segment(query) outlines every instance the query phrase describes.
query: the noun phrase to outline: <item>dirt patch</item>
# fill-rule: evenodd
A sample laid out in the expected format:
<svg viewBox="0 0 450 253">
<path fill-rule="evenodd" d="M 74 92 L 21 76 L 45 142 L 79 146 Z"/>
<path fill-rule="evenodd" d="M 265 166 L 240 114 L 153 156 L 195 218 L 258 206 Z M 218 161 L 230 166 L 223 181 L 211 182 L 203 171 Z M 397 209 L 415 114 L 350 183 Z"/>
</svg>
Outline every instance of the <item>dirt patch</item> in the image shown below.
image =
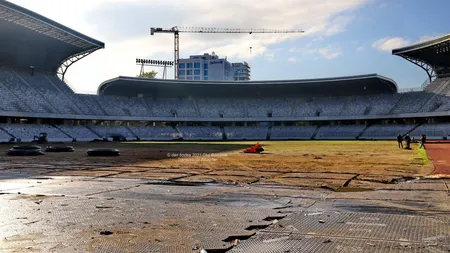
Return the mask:
<svg viewBox="0 0 450 253">
<path fill-rule="evenodd" d="M 49 175 L 136 178 L 155 180 L 170 180 L 201 181 L 238 184 L 258 183 L 315 187 L 342 187 L 343 182 L 357 175 L 359 180 L 376 183 L 386 183 L 395 178 L 410 176 L 424 176 L 430 174 L 431 170 L 418 155 L 418 145 L 414 144 L 412 150 L 398 149 L 395 142 L 387 141 L 273 141 L 261 143 L 266 151 L 259 155 L 243 154 L 242 150 L 255 143 L 250 142 L 164 142 L 112 143 L 74 143 L 75 153 L 48 153 L 40 157 L 8 157 L 0 154 L 0 158 L 5 162 L 0 168 L 4 170 L 25 171 L 32 176 L 41 175 Z M 86 155 L 86 150 L 91 148 L 117 148 L 122 152 L 120 157 L 90 157 Z"/>
</svg>

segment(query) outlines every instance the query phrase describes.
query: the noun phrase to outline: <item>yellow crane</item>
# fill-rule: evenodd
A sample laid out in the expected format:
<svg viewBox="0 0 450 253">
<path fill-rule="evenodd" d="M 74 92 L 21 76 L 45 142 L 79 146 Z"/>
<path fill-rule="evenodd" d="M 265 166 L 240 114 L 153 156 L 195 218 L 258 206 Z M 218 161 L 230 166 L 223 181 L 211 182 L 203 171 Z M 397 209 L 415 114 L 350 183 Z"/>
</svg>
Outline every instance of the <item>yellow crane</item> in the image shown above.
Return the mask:
<svg viewBox="0 0 450 253">
<path fill-rule="evenodd" d="M 174 34 L 174 57 L 175 75 L 175 79 L 178 79 L 179 75 L 179 44 L 180 46 L 179 37 L 179 33 L 246 33 L 250 34 L 257 33 L 302 33 L 305 31 L 298 29 L 248 29 L 226 28 L 219 28 L 197 27 L 180 27 L 176 26 L 168 29 L 160 28 L 156 28 L 152 27 L 150 30 L 150 35 L 154 35 L 157 33 L 170 33 Z"/>
</svg>

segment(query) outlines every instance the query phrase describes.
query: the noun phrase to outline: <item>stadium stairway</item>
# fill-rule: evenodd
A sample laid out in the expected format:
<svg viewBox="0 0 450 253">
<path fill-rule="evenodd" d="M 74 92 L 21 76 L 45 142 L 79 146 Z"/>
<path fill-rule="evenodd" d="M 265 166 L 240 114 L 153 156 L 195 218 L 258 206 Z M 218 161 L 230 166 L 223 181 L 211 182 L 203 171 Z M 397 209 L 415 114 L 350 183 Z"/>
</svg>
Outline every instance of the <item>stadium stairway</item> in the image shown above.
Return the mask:
<svg viewBox="0 0 450 253">
<path fill-rule="evenodd" d="M 148 116 L 154 116 L 152 113 L 152 112 L 151 108 L 147 102 L 146 99 L 142 98 L 142 101 L 146 108 L 149 114 Z"/>
<path fill-rule="evenodd" d="M 73 139 L 75 138 L 64 131 L 56 125 L 52 124 L 49 125 L 55 128 L 61 132 L 68 137 L 72 139 Z"/>
<path fill-rule="evenodd" d="M 91 108 L 84 103 L 84 108 L 80 107 L 78 103 L 83 100 L 81 100 L 77 101 L 75 97 L 75 92 L 74 94 L 73 90 L 67 82 L 60 81 L 60 84 L 66 86 L 66 91 L 63 90 L 53 81 L 51 79 L 48 75 L 45 75 L 46 79 L 58 90 L 68 99 L 76 106 L 81 113 L 86 114 L 86 111 L 82 109 L 87 109 L 87 114 L 91 115 L 95 115 Z"/>
<path fill-rule="evenodd" d="M 36 89 L 31 85 L 20 75 L 14 70 L 11 70 L 11 72 L 15 74 L 23 83 L 25 85 L 37 95 L 41 97 L 46 103 L 45 107 L 43 104 L 42 106 L 44 106 L 44 109 L 48 111 L 48 113 L 56 112 L 60 112 L 61 114 L 61 111 L 60 111 L 48 100 L 44 97 L 40 91 Z"/>
<path fill-rule="evenodd" d="M 361 136 L 363 136 L 366 131 L 371 125 L 372 124 L 367 124 L 369 125 L 365 125 L 367 126 L 360 132 L 356 138 L 357 139 L 361 138 Z"/>
<path fill-rule="evenodd" d="M 398 101 L 396 103 L 391 109 L 388 114 L 390 115 L 393 114 L 393 113 L 399 104 L 401 104 L 401 100 L 402 101 L 404 96 L 402 94 L 399 100 L 398 98 Z"/>
<path fill-rule="evenodd" d="M 271 138 L 272 129 L 273 125 L 271 123 L 267 129 L 267 131 L 266 140 L 270 140 Z"/>
<path fill-rule="evenodd" d="M 433 94 L 424 104 L 419 110 L 419 112 L 432 112 L 439 108 L 439 104 L 437 107 L 438 102 L 443 94 L 441 94 L 444 89 L 449 85 L 450 79 L 450 78 L 446 78 L 448 79 L 436 80 L 432 81 L 435 82 L 439 82 L 437 85 L 436 89 L 434 89 Z"/>
<path fill-rule="evenodd" d="M 1 131 L 5 133 L 11 137 L 12 138 L 16 138 L 16 137 L 3 128 L 1 127 L 0 126 L 0 131 Z"/>
<path fill-rule="evenodd" d="M 15 98 L 15 100 L 19 102 L 20 100 L 20 105 L 18 102 L 17 105 L 15 107 L 21 112 L 31 112 L 33 111 L 30 106 L 26 103 L 11 90 L 5 85 L 3 85 L 0 81 L 0 85 L 2 89 L 6 91 Z M 22 105 L 26 107 L 26 109 L 21 106 Z"/>
<path fill-rule="evenodd" d="M 244 117 L 246 118 L 250 117 L 248 115 L 248 104 L 247 100 L 244 100 Z"/>
<path fill-rule="evenodd" d="M 295 99 L 292 105 L 290 116 L 295 116 L 297 104 L 297 100 Z"/>
<path fill-rule="evenodd" d="M 406 134 L 409 134 L 422 125 L 421 122 L 420 124 L 416 124 L 412 129 L 406 132 Z"/>
<path fill-rule="evenodd" d="M 173 130 L 179 135 L 177 136 L 182 136 L 181 132 L 180 132 L 176 126 L 172 126 Z"/>
<path fill-rule="evenodd" d="M 311 137 L 312 140 L 315 140 L 316 136 L 317 135 L 319 131 L 321 126 L 317 126 L 317 127 L 314 132 L 312 136 Z"/>
<path fill-rule="evenodd" d="M 224 126 L 220 126 L 220 129 L 222 133 L 222 140 L 227 140 L 227 136 L 225 131 Z"/>
<path fill-rule="evenodd" d="M 140 138 L 136 133 L 131 130 L 132 129 L 128 127 L 130 126 L 125 125 L 124 127 L 131 133 L 132 133 L 135 138 Z"/>
<path fill-rule="evenodd" d="M 88 125 L 84 126 L 100 138 L 104 137 L 99 134 L 99 133 L 94 130 Z"/>
<path fill-rule="evenodd" d="M 196 99 L 193 99 L 193 102 L 196 113 L 198 116 L 198 117 L 202 117 L 201 116 L 198 104 Z"/>
</svg>

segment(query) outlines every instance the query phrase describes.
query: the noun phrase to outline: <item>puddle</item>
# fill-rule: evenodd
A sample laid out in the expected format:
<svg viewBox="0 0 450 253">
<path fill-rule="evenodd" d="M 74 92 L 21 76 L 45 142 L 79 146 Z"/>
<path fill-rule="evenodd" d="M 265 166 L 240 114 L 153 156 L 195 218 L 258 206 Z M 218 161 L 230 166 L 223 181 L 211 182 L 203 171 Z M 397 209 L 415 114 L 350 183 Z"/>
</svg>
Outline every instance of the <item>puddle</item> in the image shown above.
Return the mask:
<svg viewBox="0 0 450 253">
<path fill-rule="evenodd" d="M 150 182 L 141 183 L 144 185 L 163 185 L 182 186 L 211 186 L 215 185 L 215 184 L 208 182 L 204 182 L 186 181 L 148 181 Z"/>
<path fill-rule="evenodd" d="M 28 178 L 32 175 L 27 173 L 13 172 L 0 172 L 0 180 L 11 179 L 19 179 Z"/>
<path fill-rule="evenodd" d="M 374 189 L 370 188 L 355 188 L 347 187 L 345 188 L 340 188 L 333 191 L 338 192 L 359 192 L 374 191 Z"/>
</svg>

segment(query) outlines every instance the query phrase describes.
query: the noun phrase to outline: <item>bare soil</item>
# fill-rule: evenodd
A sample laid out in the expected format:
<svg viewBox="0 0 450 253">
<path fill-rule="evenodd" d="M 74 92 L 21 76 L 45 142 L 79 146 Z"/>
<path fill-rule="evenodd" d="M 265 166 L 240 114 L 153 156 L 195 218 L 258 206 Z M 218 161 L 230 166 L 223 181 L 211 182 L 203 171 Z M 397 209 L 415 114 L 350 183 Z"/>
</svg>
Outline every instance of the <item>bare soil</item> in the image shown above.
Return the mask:
<svg viewBox="0 0 450 253">
<path fill-rule="evenodd" d="M 67 153 L 47 153 L 43 156 L 33 157 L 9 157 L 4 154 L 0 155 L 0 170 L 19 172 L 23 175 L 104 177 L 125 178 L 136 178 L 152 180 L 238 184 L 253 184 L 284 185 L 308 187 L 330 187 L 334 189 L 345 187 L 353 180 L 358 183 L 353 188 L 361 184 L 366 187 L 389 183 L 397 178 L 426 176 L 433 172 L 433 167 L 425 162 L 418 153 L 418 145 L 414 144 L 412 150 L 399 149 L 394 141 L 270 141 L 261 143 L 266 150 L 260 154 L 246 154 L 241 152 L 255 142 L 169 142 L 81 143 L 67 144 L 75 147 L 75 152 Z M 91 157 L 86 155 L 86 150 L 92 148 L 118 148 L 122 154 L 117 157 Z M 11 145 L 1 145 L 0 149 L 7 150 Z"/>
</svg>

